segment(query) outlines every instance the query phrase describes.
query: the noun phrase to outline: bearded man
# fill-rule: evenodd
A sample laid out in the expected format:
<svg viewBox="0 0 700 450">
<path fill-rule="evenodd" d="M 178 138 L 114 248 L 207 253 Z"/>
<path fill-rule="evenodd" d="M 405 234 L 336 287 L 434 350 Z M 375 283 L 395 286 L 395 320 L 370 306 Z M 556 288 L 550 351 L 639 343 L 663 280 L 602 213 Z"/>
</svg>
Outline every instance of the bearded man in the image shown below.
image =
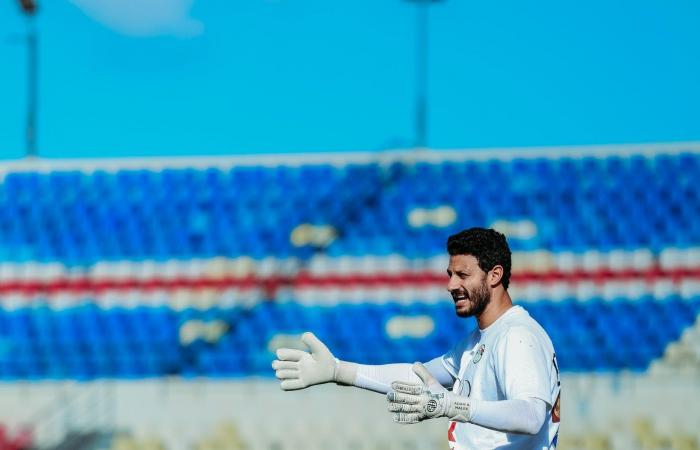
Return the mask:
<svg viewBox="0 0 700 450">
<path fill-rule="evenodd" d="M 389 411 L 396 423 L 407 424 L 443 417 L 448 419 L 448 443 L 451 450 L 504 449 L 556 449 L 560 418 L 559 413 L 560 387 L 559 370 L 552 342 L 544 329 L 520 306 L 514 306 L 508 291 L 511 272 L 511 252 L 504 235 L 492 229 L 470 228 L 447 238 L 447 250 L 449 256 L 447 289 L 452 296 L 457 316 L 465 318 L 474 317 L 477 325 L 443 355 L 424 363 L 405 363 L 381 365 L 365 365 L 338 360 L 321 341 L 309 332 L 302 334 L 302 341 L 310 348 L 310 352 L 285 348 L 278 350 L 273 368 L 283 390 L 296 390 L 327 382 L 353 386 L 386 394 Z"/>
</svg>

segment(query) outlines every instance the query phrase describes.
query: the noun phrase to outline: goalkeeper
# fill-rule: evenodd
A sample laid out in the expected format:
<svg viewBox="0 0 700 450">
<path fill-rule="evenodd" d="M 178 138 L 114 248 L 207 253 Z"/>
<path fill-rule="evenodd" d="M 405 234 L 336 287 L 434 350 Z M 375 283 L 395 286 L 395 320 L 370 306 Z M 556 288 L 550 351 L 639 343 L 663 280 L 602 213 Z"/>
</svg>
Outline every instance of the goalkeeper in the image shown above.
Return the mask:
<svg viewBox="0 0 700 450">
<path fill-rule="evenodd" d="M 520 306 L 514 306 L 508 292 L 511 264 L 511 253 L 504 235 L 491 229 L 471 228 L 449 237 L 447 243 L 449 258 L 447 288 L 453 299 L 457 317 L 475 317 L 477 326 L 443 355 L 425 363 L 374 365 L 364 365 L 338 360 L 321 341 L 311 333 L 304 333 L 302 339 L 311 352 L 285 348 L 277 350 L 277 357 L 272 366 L 283 390 L 296 390 L 323 383 L 334 382 L 338 384 L 355 386 L 387 395 L 388 409 L 396 423 L 407 424 L 442 417 L 449 418 L 448 439 L 451 450 L 494 449 L 552 449 L 556 447 L 559 424 L 559 372 L 553 346 L 545 330 Z"/>
</svg>

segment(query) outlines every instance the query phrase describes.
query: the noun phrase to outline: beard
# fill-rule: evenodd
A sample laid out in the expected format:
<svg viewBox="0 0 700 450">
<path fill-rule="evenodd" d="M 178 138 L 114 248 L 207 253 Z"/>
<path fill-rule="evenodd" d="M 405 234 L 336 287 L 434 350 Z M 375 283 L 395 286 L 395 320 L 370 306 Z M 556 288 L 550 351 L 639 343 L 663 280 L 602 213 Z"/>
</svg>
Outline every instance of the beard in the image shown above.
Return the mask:
<svg viewBox="0 0 700 450">
<path fill-rule="evenodd" d="M 481 285 L 474 289 L 465 291 L 461 291 L 462 294 L 466 293 L 466 300 L 461 300 L 467 303 L 467 305 L 462 307 L 457 306 L 458 301 L 455 305 L 456 311 L 456 315 L 460 317 L 465 317 L 480 316 L 486 308 L 490 302 L 490 293 L 484 276 Z"/>
</svg>

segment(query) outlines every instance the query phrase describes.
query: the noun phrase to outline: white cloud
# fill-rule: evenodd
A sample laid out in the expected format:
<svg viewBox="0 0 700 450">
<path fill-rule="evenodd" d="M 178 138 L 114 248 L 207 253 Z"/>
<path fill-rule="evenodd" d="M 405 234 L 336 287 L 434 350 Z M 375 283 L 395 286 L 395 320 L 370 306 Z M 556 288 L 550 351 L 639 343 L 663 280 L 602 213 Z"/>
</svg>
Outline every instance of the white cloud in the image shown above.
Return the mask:
<svg viewBox="0 0 700 450">
<path fill-rule="evenodd" d="M 69 0 L 91 18 L 116 31 L 126 35 L 144 37 L 164 35 L 173 35 L 183 37 L 191 37 L 202 33 L 203 29 L 202 23 L 190 17 L 190 11 L 194 0 Z"/>
</svg>

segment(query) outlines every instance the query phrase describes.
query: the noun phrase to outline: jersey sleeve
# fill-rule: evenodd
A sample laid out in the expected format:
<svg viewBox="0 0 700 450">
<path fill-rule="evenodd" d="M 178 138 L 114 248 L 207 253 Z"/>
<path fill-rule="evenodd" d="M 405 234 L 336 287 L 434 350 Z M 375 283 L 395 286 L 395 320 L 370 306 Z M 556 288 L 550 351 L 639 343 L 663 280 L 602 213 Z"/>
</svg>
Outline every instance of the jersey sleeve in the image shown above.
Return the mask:
<svg viewBox="0 0 700 450">
<path fill-rule="evenodd" d="M 533 332 L 524 327 L 516 326 L 510 328 L 500 340 L 495 362 L 498 382 L 507 399 L 540 398 L 551 408 L 552 403 L 550 382 L 551 378 L 551 372 L 550 362 L 553 357 L 544 345 Z"/>
<path fill-rule="evenodd" d="M 391 382 L 398 381 L 413 383 L 421 383 L 421 379 L 413 371 L 412 364 L 404 363 L 397 364 L 369 365 L 355 364 L 357 371 L 352 385 L 364 389 L 385 394 L 391 391 Z M 438 357 L 425 363 L 425 366 L 431 374 L 442 385 L 447 388 L 451 387 L 454 383 L 454 379 L 444 366 L 440 357 Z"/>
</svg>

